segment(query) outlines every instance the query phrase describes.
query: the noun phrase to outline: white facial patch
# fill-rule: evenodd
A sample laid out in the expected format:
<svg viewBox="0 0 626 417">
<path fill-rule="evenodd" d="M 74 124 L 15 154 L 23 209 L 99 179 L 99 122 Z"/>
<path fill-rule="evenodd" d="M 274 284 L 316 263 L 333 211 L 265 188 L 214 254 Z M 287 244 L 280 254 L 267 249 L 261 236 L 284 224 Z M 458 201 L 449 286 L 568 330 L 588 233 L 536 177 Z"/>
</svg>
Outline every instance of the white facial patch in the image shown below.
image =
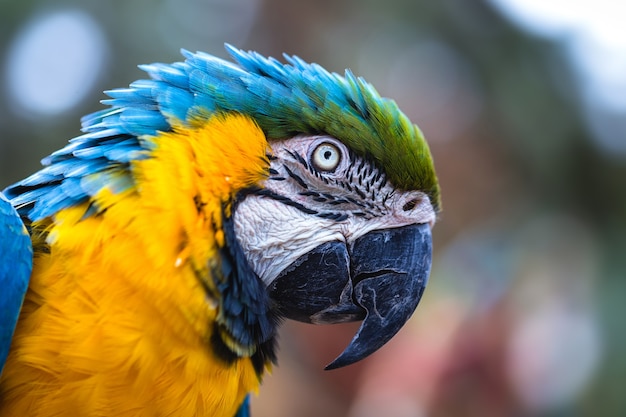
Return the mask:
<svg viewBox="0 0 626 417">
<path fill-rule="evenodd" d="M 352 242 L 373 230 L 401 227 L 409 224 L 428 223 L 431 227 L 435 221 L 435 212 L 427 195 L 419 191 L 401 191 L 394 188 L 386 179 L 381 171 L 364 160 L 351 154 L 343 144 L 334 138 L 322 136 L 310 136 L 270 142 L 272 149 L 270 176 L 262 185 L 263 193 L 247 195 L 238 205 L 233 216 L 236 235 L 254 271 L 268 286 L 287 267 L 303 255 L 325 242 L 334 241 L 346 242 L 349 248 Z M 340 155 L 329 155 L 340 160 L 334 170 L 326 172 L 315 168 L 313 158 L 319 158 L 320 148 L 324 151 L 323 146 L 331 146 L 339 151 Z"/>
</svg>

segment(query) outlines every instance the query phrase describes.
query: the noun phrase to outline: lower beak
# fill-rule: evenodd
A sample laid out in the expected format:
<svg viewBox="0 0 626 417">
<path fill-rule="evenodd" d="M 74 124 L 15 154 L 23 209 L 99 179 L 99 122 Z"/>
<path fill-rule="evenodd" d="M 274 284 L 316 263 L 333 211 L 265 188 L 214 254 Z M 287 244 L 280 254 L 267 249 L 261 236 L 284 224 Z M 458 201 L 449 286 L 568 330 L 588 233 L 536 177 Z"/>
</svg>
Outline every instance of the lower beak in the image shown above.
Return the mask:
<svg viewBox="0 0 626 417">
<path fill-rule="evenodd" d="M 337 241 L 324 243 L 298 259 L 278 276 L 270 286 L 270 295 L 278 311 L 287 318 L 313 323 L 336 323 L 363 320 L 357 333 L 342 354 L 325 368 L 334 369 L 359 361 L 377 350 L 392 338 L 410 317 L 417 306 L 427 283 L 431 265 L 432 241 L 429 224 L 416 224 L 398 228 L 373 231 L 361 237 L 349 246 L 345 243 Z"/>
</svg>

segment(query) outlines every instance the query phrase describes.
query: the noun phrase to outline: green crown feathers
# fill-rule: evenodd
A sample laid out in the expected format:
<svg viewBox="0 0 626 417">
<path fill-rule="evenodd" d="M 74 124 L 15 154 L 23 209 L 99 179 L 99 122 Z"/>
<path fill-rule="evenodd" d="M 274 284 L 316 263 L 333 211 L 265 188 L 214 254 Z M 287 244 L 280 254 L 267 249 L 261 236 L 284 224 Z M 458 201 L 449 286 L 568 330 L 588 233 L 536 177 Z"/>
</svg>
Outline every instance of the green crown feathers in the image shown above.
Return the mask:
<svg viewBox="0 0 626 417">
<path fill-rule="evenodd" d="M 83 135 L 71 140 L 67 146 L 44 159 L 44 169 L 7 189 L 6 193 L 21 211 L 33 220 L 46 217 L 62 209 L 84 201 L 98 192 L 105 185 L 114 190 L 123 190 L 133 185 L 132 175 L 119 175 L 119 170 L 128 170 L 129 161 L 145 157 L 152 144 L 147 138 L 161 131 L 169 131 L 177 124 L 192 125 L 216 112 L 237 112 L 251 116 L 270 139 L 283 139 L 299 134 L 327 134 L 340 140 L 358 154 L 371 159 L 383 169 L 394 186 L 404 189 L 420 190 L 428 194 L 436 211 L 440 205 L 440 192 L 429 148 L 420 130 L 400 110 L 394 101 L 381 97 L 371 85 L 347 70 L 344 76 L 329 72 L 317 64 L 309 64 L 297 57 L 285 56 L 287 65 L 254 52 L 245 52 L 227 45 L 235 64 L 205 53 L 183 51 L 186 61 L 169 64 L 160 63 L 139 66 L 150 75 L 150 79 L 134 81 L 128 88 L 107 91 L 108 99 L 102 101 L 108 108 L 84 117 L 82 121 Z"/>
</svg>

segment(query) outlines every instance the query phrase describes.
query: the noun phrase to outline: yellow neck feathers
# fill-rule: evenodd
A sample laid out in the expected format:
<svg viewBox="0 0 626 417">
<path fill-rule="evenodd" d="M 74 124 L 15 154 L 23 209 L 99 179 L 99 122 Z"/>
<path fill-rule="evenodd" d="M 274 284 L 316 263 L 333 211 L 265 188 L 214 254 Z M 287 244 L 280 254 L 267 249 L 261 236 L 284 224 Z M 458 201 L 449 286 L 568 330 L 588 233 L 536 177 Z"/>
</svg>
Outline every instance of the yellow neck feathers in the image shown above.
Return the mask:
<svg viewBox="0 0 626 417">
<path fill-rule="evenodd" d="M 0 416 L 204 416 L 232 417 L 247 393 L 257 389 L 259 381 L 249 358 L 228 365 L 212 354 L 209 342 L 216 314 L 216 300 L 211 300 L 202 285 L 210 285 L 209 270 L 225 237 L 221 229 L 222 213 L 238 190 L 257 184 L 265 178 L 268 168 L 266 138 L 254 122 L 243 116 L 229 114 L 189 128 L 181 127 L 149 139 L 153 147 L 145 159 L 133 162 L 131 169 L 136 187 L 118 195 L 104 188 L 93 200 L 100 214 L 84 218 L 88 203 L 59 212 L 54 218 L 33 226 L 46 229 L 49 252 L 37 254 L 30 288 L 0 384 Z"/>
</svg>

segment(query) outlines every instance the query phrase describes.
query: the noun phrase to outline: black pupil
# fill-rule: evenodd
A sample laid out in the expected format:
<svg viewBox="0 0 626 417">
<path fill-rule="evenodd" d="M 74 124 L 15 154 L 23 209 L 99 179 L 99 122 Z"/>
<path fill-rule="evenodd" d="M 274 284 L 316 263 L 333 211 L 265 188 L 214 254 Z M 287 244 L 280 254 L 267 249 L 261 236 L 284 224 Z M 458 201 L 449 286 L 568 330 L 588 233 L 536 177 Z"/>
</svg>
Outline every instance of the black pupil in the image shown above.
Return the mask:
<svg viewBox="0 0 626 417">
<path fill-rule="evenodd" d="M 329 160 L 331 158 L 332 154 L 333 153 L 329 150 L 328 150 L 324 152 L 323 157 L 327 160 Z"/>
</svg>

